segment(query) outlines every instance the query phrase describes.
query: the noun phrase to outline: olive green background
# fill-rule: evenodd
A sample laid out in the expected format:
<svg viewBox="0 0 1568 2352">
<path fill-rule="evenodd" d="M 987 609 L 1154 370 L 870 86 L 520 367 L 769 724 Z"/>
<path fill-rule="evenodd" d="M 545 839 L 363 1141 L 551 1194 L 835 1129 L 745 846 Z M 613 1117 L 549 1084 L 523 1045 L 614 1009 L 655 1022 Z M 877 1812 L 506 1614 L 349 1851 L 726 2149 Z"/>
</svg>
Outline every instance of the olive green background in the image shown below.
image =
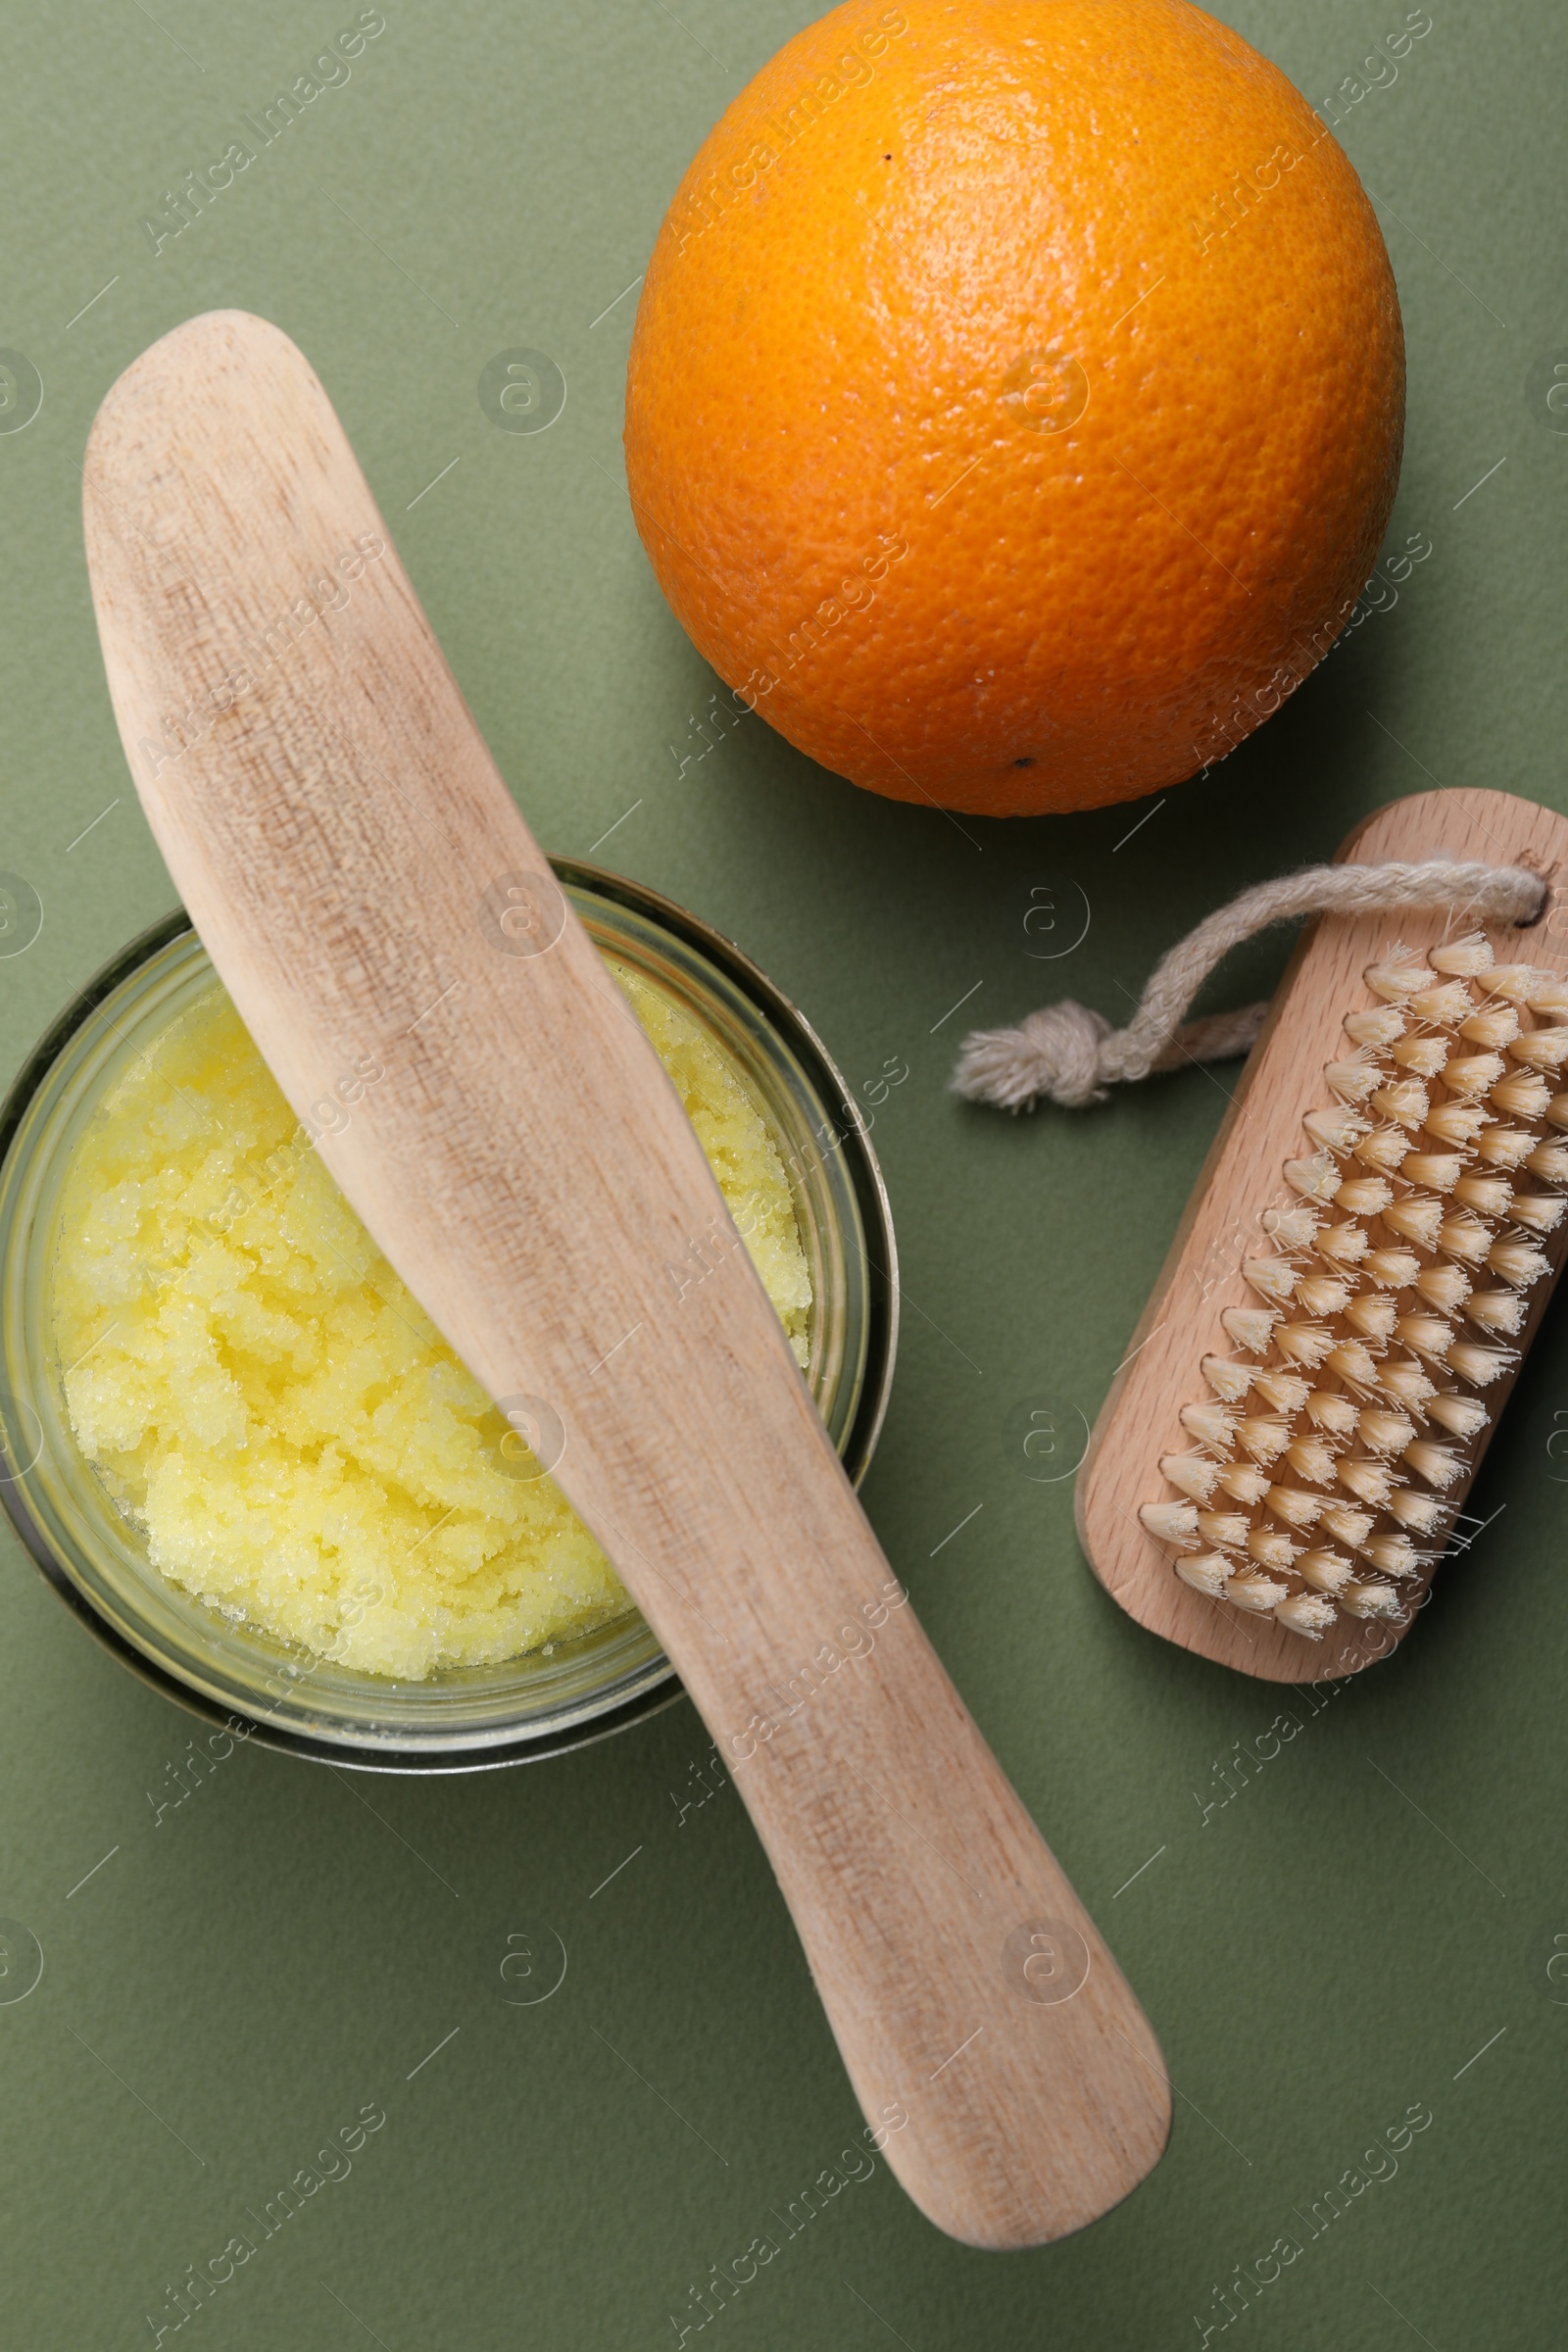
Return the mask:
<svg viewBox="0 0 1568 2352">
<path fill-rule="evenodd" d="M 105 691 L 83 570 L 77 464 L 96 402 L 137 351 L 190 313 L 233 303 L 279 321 L 320 369 L 481 727 L 546 846 L 612 860 L 728 930 L 809 1012 L 856 1089 L 907 1062 L 875 1121 L 907 1281 L 902 1364 L 866 1504 L 943 1656 L 1148 2005 L 1180 2096 L 1167 2158 L 1125 2206 L 1068 2244 L 1001 2258 L 946 2242 L 877 2165 L 790 2239 L 770 2217 L 858 2141 L 858 2118 L 777 1891 L 732 1788 L 690 1808 L 708 1740 L 689 1704 L 571 1761 L 438 1784 L 347 1777 L 244 1748 L 158 1820 L 192 1725 L 97 1651 L 7 1538 L 0 1545 L 0 1911 L 42 1944 L 42 1982 L 0 2013 L 5 2342 L 61 2352 L 153 2341 L 169 2283 L 209 2259 L 366 2102 L 388 2122 L 190 2325 L 211 2347 L 609 2347 L 674 2344 L 692 2284 L 767 2233 L 780 2248 L 703 2339 L 746 2347 L 1152 2347 L 1221 2340 L 1214 2287 L 1294 2229 L 1304 2248 L 1222 2338 L 1263 2347 L 1550 2346 L 1563 2340 L 1561 2185 L 1568 2010 L 1546 1961 L 1568 1945 L 1561 1687 L 1568 1610 L 1562 1573 L 1568 1323 L 1547 1322 L 1472 1503 L 1484 1526 L 1399 1654 L 1271 1739 L 1282 1695 L 1159 1644 L 1102 1595 L 1074 1543 L 1070 1481 L 1032 1483 L 1007 1417 L 1054 1397 L 1064 1432 L 1095 1414 L 1224 1104 L 1225 1071 L 1158 1082 L 1090 1114 L 1010 1121 L 959 1106 L 944 1088 L 960 1034 L 1069 991 L 1118 1016 L 1161 949 L 1234 889 L 1331 849 L 1371 807 L 1433 782 L 1512 788 L 1564 808 L 1563 521 L 1568 446 L 1544 400 L 1567 331 L 1561 25 L 1547 6 L 1432 0 L 1433 27 L 1341 134 L 1382 206 L 1410 345 L 1410 432 L 1390 546 L 1424 531 L 1435 552 L 1247 748 L 1156 806 L 1004 827 L 878 802 L 810 767 L 753 717 L 703 751 L 714 680 L 666 612 L 632 530 L 617 446 L 635 283 L 679 172 L 719 110 L 805 17 L 785 0 L 411 5 L 196 223 L 155 257 L 141 222 L 178 172 L 212 161 L 354 10 L 83 3 L 5 12 L 3 342 L 41 372 L 42 412 L 0 443 L 0 859 L 40 894 L 42 934 L 0 971 L 6 1071 L 79 983 L 172 898 L 129 786 Z M 1318 101 L 1404 20 L 1397 2 L 1249 0 L 1226 15 Z M 498 431 L 475 393 L 486 361 L 518 345 L 553 355 L 569 396 L 547 433 Z M 1415 2103 L 1434 2119 L 1385 2179 L 1313 2238 L 1295 2220 Z M 508 1934 L 553 1930 L 570 1956 L 560 1991 L 534 2007 L 500 1998 Z M 1271 986 L 1286 941 L 1238 956 L 1212 1000 L 1237 1003 Z M 1042 882 L 1060 920 L 1044 941 L 1021 918 Z"/>
</svg>

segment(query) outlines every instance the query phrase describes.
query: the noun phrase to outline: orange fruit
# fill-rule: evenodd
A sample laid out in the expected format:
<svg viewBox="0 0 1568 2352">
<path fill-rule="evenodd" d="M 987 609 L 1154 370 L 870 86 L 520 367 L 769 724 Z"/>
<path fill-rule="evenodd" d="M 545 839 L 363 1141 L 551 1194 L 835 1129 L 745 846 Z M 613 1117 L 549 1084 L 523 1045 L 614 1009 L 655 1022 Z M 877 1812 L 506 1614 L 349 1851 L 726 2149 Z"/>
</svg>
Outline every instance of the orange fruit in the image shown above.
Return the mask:
<svg viewBox="0 0 1568 2352">
<path fill-rule="evenodd" d="M 659 234 L 637 316 L 628 374 L 624 452 L 638 528 L 672 609 L 722 679 L 814 760 L 882 794 L 997 815 L 1083 808 L 1147 794 L 1222 756 L 1297 687 L 1332 643 L 1371 571 L 1394 498 L 1403 426 L 1403 344 L 1393 275 L 1374 216 L 1348 158 L 1301 95 L 1239 36 L 1182 0 L 851 0 L 792 39 L 723 114 L 688 172 Z"/>
</svg>

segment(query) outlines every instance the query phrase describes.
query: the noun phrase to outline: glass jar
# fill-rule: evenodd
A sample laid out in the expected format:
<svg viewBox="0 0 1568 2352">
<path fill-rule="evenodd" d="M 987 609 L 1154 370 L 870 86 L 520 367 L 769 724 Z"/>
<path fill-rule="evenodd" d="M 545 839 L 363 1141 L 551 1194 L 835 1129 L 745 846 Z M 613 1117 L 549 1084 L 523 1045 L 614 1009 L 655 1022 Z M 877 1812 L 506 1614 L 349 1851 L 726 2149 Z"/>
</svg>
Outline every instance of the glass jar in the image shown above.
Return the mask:
<svg viewBox="0 0 1568 2352">
<path fill-rule="evenodd" d="M 624 1728 L 681 1695 L 673 1668 L 637 1611 L 508 1661 L 403 1683 L 353 1671 L 230 1618 L 164 1577 L 75 1443 L 53 1331 L 53 1245 L 60 1196 L 75 1142 L 120 1075 L 217 980 L 208 955 L 181 911 L 136 939 L 83 989 L 34 1051 L 0 1116 L 0 1500 L 43 1575 L 104 1643 L 145 1680 L 208 1720 L 299 1755 L 384 1771 L 469 1771 L 555 1754 Z M 813 1289 L 808 1382 L 848 1472 L 858 1482 L 867 1468 L 886 1410 L 898 1331 L 896 1251 L 887 1199 L 862 1116 L 807 1020 L 729 942 L 654 892 L 586 864 L 556 860 L 555 871 L 596 944 L 664 994 L 710 1038 L 756 1101 L 785 1162 Z"/>
</svg>

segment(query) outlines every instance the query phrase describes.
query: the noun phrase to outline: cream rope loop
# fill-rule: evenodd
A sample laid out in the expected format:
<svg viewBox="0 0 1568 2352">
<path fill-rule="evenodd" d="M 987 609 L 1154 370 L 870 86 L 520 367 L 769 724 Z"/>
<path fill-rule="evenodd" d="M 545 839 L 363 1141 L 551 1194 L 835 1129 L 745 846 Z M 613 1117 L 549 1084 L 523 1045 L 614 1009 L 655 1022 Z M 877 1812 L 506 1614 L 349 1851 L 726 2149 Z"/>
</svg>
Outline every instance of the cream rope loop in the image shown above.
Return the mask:
<svg viewBox="0 0 1568 2352">
<path fill-rule="evenodd" d="M 1109 1083 L 1131 1082 L 1189 1061 L 1224 1059 L 1249 1051 L 1269 1009 L 1265 1002 L 1187 1024 L 1183 1016 L 1200 986 L 1231 948 L 1273 923 L 1317 913 L 1354 914 L 1401 909 L 1448 910 L 1477 922 L 1523 924 L 1539 917 L 1546 891 L 1541 875 L 1520 867 L 1441 860 L 1318 866 L 1252 888 L 1205 919 L 1157 964 L 1132 1021 L 1118 1032 L 1103 1015 L 1067 999 L 1044 1008 L 1013 1028 L 973 1032 L 964 1042 L 952 1083 L 958 1095 L 1016 1112 L 1044 1096 L 1068 1108 L 1104 1101 Z"/>
</svg>

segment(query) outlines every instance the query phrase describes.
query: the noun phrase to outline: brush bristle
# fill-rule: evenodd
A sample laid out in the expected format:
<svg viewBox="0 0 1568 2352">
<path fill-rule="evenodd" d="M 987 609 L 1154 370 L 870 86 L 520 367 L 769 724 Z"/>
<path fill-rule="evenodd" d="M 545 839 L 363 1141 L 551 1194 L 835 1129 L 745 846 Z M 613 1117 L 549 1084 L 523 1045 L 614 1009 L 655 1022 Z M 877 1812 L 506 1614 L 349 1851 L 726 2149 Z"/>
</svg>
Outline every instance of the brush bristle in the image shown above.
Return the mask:
<svg viewBox="0 0 1568 2352">
<path fill-rule="evenodd" d="M 1494 960 L 1493 949 L 1483 932 L 1467 934 L 1463 939 L 1441 946 L 1429 953 L 1427 960 L 1434 970 L 1445 977 L 1473 978 L 1493 967 Z"/>
<path fill-rule="evenodd" d="M 1332 1549 L 1314 1547 L 1304 1552 L 1296 1564 L 1298 1576 L 1315 1592 L 1333 1595 L 1349 1581 L 1352 1572 L 1349 1562 Z"/>
<path fill-rule="evenodd" d="M 1221 1318 L 1222 1326 L 1234 1345 L 1250 1353 L 1261 1353 L 1268 1344 L 1279 1317 L 1264 1308 L 1236 1307 L 1225 1310 Z"/>
<path fill-rule="evenodd" d="M 1465 1465 L 1462 1457 L 1452 1449 L 1425 1440 L 1417 1440 L 1403 1447 L 1402 1459 L 1419 1475 L 1441 1491 L 1452 1484 L 1463 1472 Z"/>
<path fill-rule="evenodd" d="M 1368 1405 L 1358 1415 L 1357 1434 L 1368 1450 L 1380 1454 L 1402 1452 L 1415 1438 L 1414 1426 L 1404 1415 L 1386 1407 Z"/>
<path fill-rule="evenodd" d="M 1352 1266 L 1365 1258 L 1369 1248 L 1368 1238 L 1363 1227 L 1348 1219 L 1333 1224 L 1317 1236 L 1315 1245 L 1318 1254 L 1328 1262 L 1337 1266 Z M 1564 1163 L 1568 1167 L 1568 1150 L 1562 1152 Z M 1542 1146 L 1541 1150 L 1545 1151 L 1551 1147 Z"/>
<path fill-rule="evenodd" d="M 1402 1602 L 1393 1587 L 1373 1581 L 1351 1581 L 1344 1586 L 1336 1595 L 1338 1606 L 1355 1617 L 1367 1619 L 1397 1619 L 1402 1613 Z"/>
<path fill-rule="evenodd" d="M 1396 1066 L 1424 1079 L 1433 1079 L 1442 1073 L 1452 1050 L 1447 1039 L 1438 1032 L 1420 1032 L 1401 1038 L 1392 1049 L 1392 1058 Z"/>
<path fill-rule="evenodd" d="M 1325 1506 L 1325 1496 L 1305 1491 L 1277 1485 L 1269 1488 L 1265 1500 L 1267 1509 L 1285 1526 L 1299 1531 L 1311 1530 Z"/>
<path fill-rule="evenodd" d="M 1444 1219 L 1441 1224 L 1436 1246 L 1446 1255 L 1473 1265 L 1484 1261 L 1491 1246 L 1491 1230 L 1472 1215 L 1460 1213 Z"/>
<path fill-rule="evenodd" d="M 1318 1642 L 1344 1616 L 1405 1623 L 1415 1584 L 1440 1552 L 1495 1413 L 1481 1394 L 1510 1373 L 1564 1247 L 1544 1248 L 1568 1209 L 1568 981 L 1531 964 L 1498 964 L 1483 932 L 1438 946 L 1424 960 L 1396 948 L 1364 974 L 1370 998 L 1343 1022 L 1350 1050 L 1326 1063 L 1320 1099 L 1300 1114 L 1307 1154 L 1284 1162 L 1284 1195 L 1250 1227 L 1269 1247 L 1241 1265 L 1249 1301 L 1225 1306 L 1218 1320 L 1234 1354 L 1206 1354 L 1200 1369 L 1211 1396 L 1181 1406 L 1181 1426 L 1198 1450 L 1167 1454 L 1158 1465 L 1173 1498 L 1145 1505 L 1140 1515 L 1189 1588 Z"/>
<path fill-rule="evenodd" d="M 1393 1201 L 1396 1197 L 1394 1187 L 1386 1178 L 1370 1176 L 1350 1176 L 1341 1183 L 1332 1196 L 1336 1204 L 1348 1215 L 1363 1218 L 1381 1214 Z"/>
<path fill-rule="evenodd" d="M 1403 1037 L 1406 1027 L 1405 1017 L 1396 1006 L 1389 1004 L 1350 1013 L 1344 1024 L 1347 1035 L 1359 1047 L 1376 1051 L 1387 1050 Z"/>
<path fill-rule="evenodd" d="M 1478 1158 L 1487 1166 L 1510 1171 L 1526 1163 L 1537 1150 L 1542 1149 L 1533 1133 L 1528 1130 L 1492 1125 L 1483 1132 L 1478 1129 L 1475 1141 Z"/>
<path fill-rule="evenodd" d="M 1278 1602 L 1288 1597 L 1289 1588 L 1285 1583 L 1260 1572 L 1245 1571 L 1232 1577 L 1226 1586 L 1226 1598 L 1244 1609 L 1260 1614 L 1270 1613 Z"/>
<path fill-rule="evenodd" d="M 1453 1392 L 1443 1392 L 1429 1399 L 1426 1416 L 1461 1442 L 1470 1442 L 1486 1428 L 1489 1417 L 1486 1406 L 1477 1398 L 1465 1397 Z"/>
<path fill-rule="evenodd" d="M 1437 1200 L 1418 1195 L 1408 1195 L 1383 1211 L 1383 1222 L 1395 1233 L 1404 1240 L 1429 1250 L 1437 1247 L 1443 1220 L 1442 1205 Z"/>
<path fill-rule="evenodd" d="M 1338 1391 L 1316 1391 L 1307 1397 L 1305 1411 L 1314 1428 L 1324 1430 L 1330 1437 L 1347 1438 L 1353 1434 L 1357 1424 L 1357 1408 L 1351 1398 Z"/>
<path fill-rule="evenodd" d="M 1424 1300 L 1446 1316 L 1462 1309 L 1471 1294 L 1470 1279 L 1459 1267 L 1449 1262 L 1439 1260 L 1424 1266 L 1416 1277 L 1414 1287 Z"/>
<path fill-rule="evenodd" d="M 1201 1367 L 1204 1377 L 1216 1397 L 1225 1405 L 1238 1403 L 1246 1396 L 1255 1376 L 1252 1368 L 1219 1356 L 1209 1355 L 1203 1359 Z"/>
<path fill-rule="evenodd" d="M 1289 1425 L 1285 1417 L 1277 1415 L 1245 1416 L 1237 1425 L 1237 1440 L 1244 1450 L 1258 1464 L 1265 1466 L 1274 1463 L 1289 1442 Z"/>
<path fill-rule="evenodd" d="M 1514 1071 L 1492 1089 L 1489 1098 L 1492 1106 L 1501 1115 L 1515 1119 L 1541 1121 L 1555 1125 L 1564 1124 L 1553 1115 L 1559 1102 L 1568 1102 L 1568 1098 L 1554 1098 L 1544 1079 L 1535 1072 Z"/>
<path fill-rule="evenodd" d="M 1560 1071 L 1568 1060 L 1568 1027 L 1555 1027 L 1528 1033 L 1518 1038 L 1510 1049 L 1512 1055 L 1530 1068 L 1552 1075 Z"/>
<path fill-rule="evenodd" d="M 1303 1201 L 1265 1211 L 1262 1220 L 1262 1228 L 1283 1251 L 1302 1250 L 1310 1248 L 1318 1232 L 1322 1221 L 1317 1211 L 1308 1203 Z"/>
<path fill-rule="evenodd" d="M 1263 1370 L 1256 1375 L 1252 1384 L 1255 1395 L 1275 1413 L 1290 1415 L 1299 1411 L 1309 1392 L 1309 1382 L 1299 1374 L 1275 1370 Z"/>
<path fill-rule="evenodd" d="M 1333 1333 L 1323 1325 L 1298 1322 L 1281 1326 L 1274 1336 L 1275 1347 L 1287 1362 L 1313 1372 L 1328 1359 L 1334 1345 Z"/>
<path fill-rule="evenodd" d="M 1420 1261 L 1409 1249 L 1370 1250 L 1361 1269 L 1367 1279 L 1382 1289 L 1396 1290 L 1407 1288 L 1415 1281 L 1420 1269 Z"/>
<path fill-rule="evenodd" d="M 1193 1503 L 1207 1503 L 1220 1476 L 1220 1467 L 1212 1458 L 1194 1454 L 1173 1454 L 1162 1457 L 1159 1465 L 1162 1476 Z"/>
<path fill-rule="evenodd" d="M 1313 1486 L 1324 1487 L 1332 1481 L 1335 1456 L 1329 1445 L 1319 1438 L 1301 1437 L 1288 1446 L 1283 1458 L 1297 1476 Z"/>
<path fill-rule="evenodd" d="M 1400 963 L 1388 962 L 1370 967 L 1364 976 L 1369 987 L 1375 995 L 1394 1004 L 1401 1004 L 1437 984 L 1437 976 L 1431 968 L 1412 961 Z"/>
<path fill-rule="evenodd" d="M 1502 1004 L 1485 1008 L 1459 1024 L 1458 1035 L 1468 1043 L 1491 1053 L 1510 1045 L 1520 1032 L 1520 1017 L 1516 1008 Z"/>
<path fill-rule="evenodd" d="M 1348 1060 L 1328 1064 L 1325 1071 L 1326 1083 L 1342 1102 L 1352 1105 L 1364 1102 L 1380 1085 L 1383 1074 L 1380 1064 L 1374 1059 L 1359 1055 Z"/>
<path fill-rule="evenodd" d="M 1242 1267 L 1243 1277 L 1268 1304 L 1282 1307 L 1290 1302 L 1297 1289 L 1297 1276 L 1289 1260 L 1282 1256 L 1249 1259 Z"/>
<path fill-rule="evenodd" d="M 1531 1244 L 1503 1239 L 1494 1244 L 1489 1253 L 1487 1262 L 1492 1271 L 1514 1286 L 1527 1288 L 1550 1272 L 1549 1261 L 1542 1251 Z"/>
<path fill-rule="evenodd" d="M 1375 1510 L 1380 1509 L 1387 1501 L 1393 1486 L 1393 1476 L 1386 1464 L 1364 1457 L 1344 1457 L 1336 1464 L 1336 1473 L 1340 1484 L 1359 1501 Z"/>
<path fill-rule="evenodd" d="M 1276 1621 L 1291 1631 L 1314 1641 L 1320 1641 L 1327 1630 L 1337 1621 L 1337 1611 L 1327 1599 L 1310 1592 L 1291 1593 L 1275 1604 L 1273 1613 Z"/>
<path fill-rule="evenodd" d="M 1233 1564 L 1218 1554 L 1210 1553 L 1194 1557 L 1179 1558 L 1175 1564 L 1177 1575 L 1194 1590 L 1210 1598 L 1223 1598 Z"/>
<path fill-rule="evenodd" d="M 1474 1008 L 1475 1000 L 1460 981 L 1452 980 L 1425 991 L 1410 1000 L 1410 1008 L 1422 1021 L 1439 1028 L 1458 1027 Z"/>
<path fill-rule="evenodd" d="M 1536 967 L 1522 964 L 1494 965 L 1488 971 L 1485 995 L 1518 1006 L 1529 1004 L 1532 990 L 1548 976 Z"/>
<path fill-rule="evenodd" d="M 1442 1081 L 1450 1094 L 1466 1098 L 1487 1093 L 1504 1076 L 1505 1065 L 1500 1055 L 1493 1052 L 1452 1058 L 1446 1063 Z"/>
</svg>

